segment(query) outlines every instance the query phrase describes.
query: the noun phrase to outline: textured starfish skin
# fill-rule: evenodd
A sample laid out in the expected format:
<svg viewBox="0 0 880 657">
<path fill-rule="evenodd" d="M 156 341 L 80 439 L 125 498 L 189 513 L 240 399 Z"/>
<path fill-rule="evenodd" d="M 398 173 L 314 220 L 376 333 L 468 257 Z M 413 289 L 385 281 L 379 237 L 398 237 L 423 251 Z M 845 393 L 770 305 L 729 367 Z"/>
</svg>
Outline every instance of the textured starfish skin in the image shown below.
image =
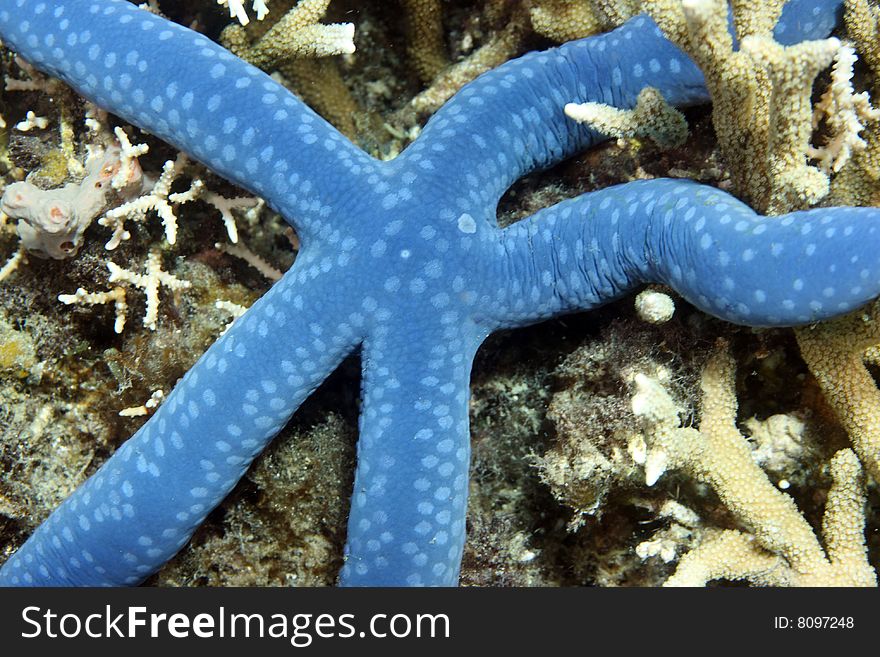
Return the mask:
<svg viewBox="0 0 880 657">
<path fill-rule="evenodd" d="M 6 44 L 110 111 L 187 151 L 230 180 L 266 198 L 299 232 L 303 247 L 292 269 L 201 357 L 151 419 L 48 518 L 0 570 L 0 585 L 118 585 L 139 583 L 178 551 L 302 402 L 347 355 L 360 347 L 363 366 L 363 404 L 345 564 L 339 582 L 349 585 L 453 585 L 457 580 L 464 541 L 469 452 L 468 389 L 472 357 L 489 332 L 601 305 L 648 281 L 665 282 L 702 310 L 729 321 L 754 325 L 792 325 L 821 319 L 858 307 L 880 292 L 878 209 L 826 208 L 766 220 L 725 193 L 689 182 L 654 180 L 613 187 L 558 204 L 502 231 L 495 223 L 495 206 L 506 188 L 526 172 L 552 164 L 601 140 L 598 135 L 564 118 L 565 102 L 597 101 L 629 107 L 644 84 L 656 85 L 673 104 L 707 101 L 700 71 L 642 16 L 615 32 L 524 57 L 488 73 L 461 91 L 429 123 L 418 140 L 393 162 L 378 162 L 363 153 L 277 83 L 204 37 L 118 0 L 49 2 L 0 0 L 0 35 Z M 787 43 L 828 33 L 840 1 L 799 0 L 788 5 L 776 35 Z"/>
</svg>

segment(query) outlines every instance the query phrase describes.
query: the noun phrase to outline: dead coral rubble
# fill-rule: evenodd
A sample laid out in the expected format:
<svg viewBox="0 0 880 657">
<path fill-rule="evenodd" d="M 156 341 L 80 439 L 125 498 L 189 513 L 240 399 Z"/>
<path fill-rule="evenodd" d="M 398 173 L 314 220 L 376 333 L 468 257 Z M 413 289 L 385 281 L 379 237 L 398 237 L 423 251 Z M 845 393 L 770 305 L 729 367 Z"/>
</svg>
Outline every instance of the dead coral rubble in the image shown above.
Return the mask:
<svg viewBox="0 0 880 657">
<path fill-rule="evenodd" d="M 121 267 L 112 261 L 107 261 L 107 266 L 110 272 L 109 283 L 118 283 L 142 289 L 146 297 L 146 308 L 143 320 L 143 325 L 154 332 L 157 328 L 159 304 L 159 290 L 162 285 L 176 294 L 191 287 L 191 282 L 180 279 L 162 269 L 162 258 L 160 249 L 152 249 L 144 265 L 146 273 L 140 274 Z M 58 300 L 67 305 L 92 305 L 114 303 L 116 315 L 114 327 L 115 333 L 122 333 L 126 322 L 127 304 L 125 288 L 116 286 L 107 292 L 89 292 L 81 287 L 73 294 L 60 294 Z"/>
</svg>

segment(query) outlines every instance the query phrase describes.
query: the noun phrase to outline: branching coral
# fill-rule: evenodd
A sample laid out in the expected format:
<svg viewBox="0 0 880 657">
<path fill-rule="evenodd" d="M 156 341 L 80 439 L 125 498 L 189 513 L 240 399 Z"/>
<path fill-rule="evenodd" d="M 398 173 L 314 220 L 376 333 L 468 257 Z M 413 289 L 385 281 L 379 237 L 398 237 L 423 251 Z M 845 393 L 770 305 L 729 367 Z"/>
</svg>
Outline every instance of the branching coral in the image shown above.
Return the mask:
<svg viewBox="0 0 880 657">
<path fill-rule="evenodd" d="M 873 478 L 880 482 L 880 392 L 864 363 L 866 352 L 880 343 L 880 303 L 875 302 L 867 311 L 853 313 L 844 317 L 821 324 L 797 329 L 796 333 L 801 352 L 828 400 L 848 434 L 858 455 Z"/>
<path fill-rule="evenodd" d="M 551 39 L 561 42 L 584 37 L 616 27 L 645 9 L 644 5 L 633 0 L 534 0 L 529 9 L 532 27 L 538 33 Z M 654 1 L 649 0 L 648 4 L 661 5 L 668 4 L 670 0 Z"/>
<path fill-rule="evenodd" d="M 857 58 L 854 48 L 850 46 L 844 46 L 838 51 L 833 68 L 831 84 L 815 107 L 813 125 L 815 129 L 824 119 L 830 136 L 822 147 L 808 149 L 809 156 L 817 161 L 819 166 L 826 174 L 839 172 L 850 160 L 853 154 L 863 151 L 869 146 L 860 134 L 866 129 L 866 122 L 872 122 L 880 119 L 880 112 L 871 106 L 868 92 L 855 93 L 852 86 L 853 68 Z"/>
<path fill-rule="evenodd" d="M 562 42 L 588 36 L 599 32 L 606 27 L 602 19 L 585 0 L 572 2 L 568 0 L 536 0 L 529 9 L 530 18 L 533 29 L 540 34 L 556 41 Z"/>
<path fill-rule="evenodd" d="M 237 19 L 243 25 L 247 25 L 250 21 L 249 16 L 244 6 L 243 0 L 217 0 L 217 4 L 228 6 L 231 16 Z M 257 20 L 262 20 L 268 14 L 269 10 L 264 0 L 253 0 L 252 9 L 256 14 Z"/>
<path fill-rule="evenodd" d="M 442 6 L 440 0 L 400 0 L 406 15 L 407 29 L 409 37 L 408 52 L 413 65 L 423 82 L 429 83 L 449 64 L 444 41 L 442 19 Z"/>
<path fill-rule="evenodd" d="M 867 309 L 824 324 L 799 328 L 795 331 L 802 355 L 850 438 L 862 462 L 875 480 L 880 481 L 880 393 L 865 365 L 866 360 L 876 360 L 877 346 L 880 342 L 880 304 L 875 303 Z M 831 198 L 834 202 L 875 203 L 880 199 L 880 119 L 877 112 L 868 112 L 867 99 L 860 94 L 849 98 L 851 106 L 837 107 L 837 120 L 851 122 L 866 118 L 867 124 L 864 141 L 856 144 L 852 157 L 833 182 Z M 875 96 L 880 88 L 877 83 L 880 66 L 880 48 L 878 42 L 880 19 L 880 7 L 865 0 L 847 0 L 845 13 L 847 29 L 873 76 L 872 92 Z M 851 77 L 851 55 L 841 77 Z M 830 105 L 843 103 L 824 98 L 821 103 Z"/>
<path fill-rule="evenodd" d="M 485 0 L 480 23 L 490 26 L 489 37 L 482 46 L 458 62 L 451 64 L 447 55 L 442 32 L 442 4 L 437 0 L 401 0 L 407 19 L 408 50 L 413 65 L 423 82 L 430 86 L 412 100 L 411 107 L 418 113 L 428 113 L 436 110 L 456 91 L 482 73 L 512 58 L 519 50 L 523 36 L 527 33 L 529 20 L 527 3 L 498 0 Z"/>
<path fill-rule="evenodd" d="M 241 259 L 255 269 L 267 279 L 273 282 L 280 280 L 283 274 L 283 272 L 270 264 L 260 256 L 256 254 L 244 245 L 236 243 L 231 245 L 227 245 L 216 243 L 215 247 L 220 251 Z"/>
<path fill-rule="evenodd" d="M 772 37 L 772 29 L 784 4 L 782 0 L 766 3 L 733 2 L 734 23 L 741 47 L 737 50 L 728 27 L 728 6 L 723 0 L 685 0 L 681 4 L 685 21 L 684 29 L 677 27 L 674 13 L 652 7 L 648 9 L 668 35 L 695 60 L 704 73 L 713 103 L 713 120 L 723 156 L 729 166 L 735 191 L 756 209 L 775 214 L 814 204 L 828 193 L 828 177 L 819 170 L 807 164 L 813 112 L 810 100 L 813 80 L 819 72 L 829 65 L 840 47 L 840 42 L 833 38 L 805 42 L 789 47 L 780 46 Z"/>
<path fill-rule="evenodd" d="M 414 97 L 410 103 L 410 108 L 421 114 L 430 114 L 438 109 L 463 86 L 485 72 L 507 61 L 517 54 L 528 28 L 529 20 L 526 9 L 518 3 L 505 8 L 498 18 L 504 25 L 495 31 L 487 42 L 466 58 L 448 67 L 435 77 L 429 87 Z"/>
<path fill-rule="evenodd" d="M 825 550 L 790 496 L 778 490 L 755 462 L 745 439 L 741 436 L 735 424 L 737 405 L 734 384 L 735 363 L 725 349 L 719 349 L 710 359 L 703 373 L 700 430 L 680 427 L 679 408 L 658 382 L 641 374 L 636 377 L 637 394 L 633 397 L 633 411 L 641 420 L 648 448 L 645 464 L 647 484 L 652 485 L 666 469 L 681 468 L 700 481 L 710 485 L 728 509 L 753 533 L 729 529 L 710 536 L 682 559 L 675 574 L 665 584 L 669 586 L 700 586 L 713 579 L 745 580 L 762 585 L 818 586 L 876 586 L 876 575 L 867 560 L 864 537 L 866 495 L 861 466 L 852 450 L 840 450 L 830 461 L 831 484 L 823 520 L 822 534 Z"/>
<path fill-rule="evenodd" d="M 363 111 L 356 101 L 341 74 L 337 63 L 331 58 L 320 58 L 316 59 L 295 59 L 279 65 L 277 69 L 281 74 L 285 82 L 310 104 L 318 112 L 348 137 L 354 138 L 357 134 L 355 117 L 361 115 Z"/>
<path fill-rule="evenodd" d="M 349 23 L 328 25 L 319 22 L 326 12 L 331 0 L 302 0 L 293 6 L 288 2 L 289 9 L 274 25 L 268 21 L 243 26 L 234 24 L 225 28 L 220 38 L 223 45 L 243 59 L 267 71 L 278 71 L 306 101 L 347 135 L 352 136 L 355 131 L 352 118 L 358 108 L 335 64 L 325 58 L 330 55 L 350 53 L 356 51 L 353 40 L 354 25 Z"/>
<path fill-rule="evenodd" d="M 32 111 L 28 111 L 25 118 L 14 126 L 17 131 L 26 132 L 36 129 L 37 130 L 43 130 L 47 128 L 49 124 L 49 119 L 46 117 L 38 116 Z"/>
<path fill-rule="evenodd" d="M 829 174 L 840 171 L 854 152 L 870 150 L 872 124 L 879 114 L 871 107 L 866 94 L 854 94 L 851 82 L 854 51 L 833 38 L 806 42 L 787 47 L 775 42 L 772 33 L 784 4 L 783 0 L 766 3 L 731 2 L 735 37 L 730 31 L 727 2 L 723 0 L 651 0 L 643 7 L 670 38 L 695 60 L 705 74 L 713 105 L 713 119 L 721 152 L 731 173 L 734 192 L 760 211 L 777 214 L 814 205 L 829 193 Z M 616 13 L 605 10 L 602 2 L 559 3 L 547 0 L 532 6 L 532 20 L 538 30 L 559 40 L 614 25 L 637 9 L 625 3 L 616 6 Z M 622 132 L 618 125 L 607 126 L 613 109 L 595 104 L 580 119 L 611 135 Z M 814 111 L 811 102 L 813 79 L 835 59 L 836 63 L 832 84 Z M 815 125 L 823 119 L 828 141 L 819 149 L 809 144 Z M 651 112 L 615 116 L 613 120 L 638 119 L 650 127 L 658 122 Z M 809 159 L 818 159 L 819 167 L 809 165 Z M 850 181 L 839 185 L 842 189 L 854 186 Z M 850 196 L 835 200 L 851 202 Z M 847 180 L 858 174 L 847 172 Z"/>
<path fill-rule="evenodd" d="M 864 135 L 861 142 L 856 142 L 857 148 L 853 154 L 850 165 L 844 167 L 833 180 L 828 201 L 832 203 L 844 203 L 864 205 L 874 205 L 880 202 L 880 117 L 875 113 L 866 112 L 860 94 L 852 97 L 853 107 L 845 108 L 846 113 L 837 117 L 839 122 L 845 121 L 851 125 L 854 111 L 860 124 L 864 120 Z M 866 64 L 871 74 L 870 96 L 877 98 L 880 91 L 880 12 L 880 6 L 869 0 L 847 0 L 845 4 L 845 21 L 848 34 L 854 41 L 859 55 Z"/>
<path fill-rule="evenodd" d="M 130 234 L 125 228 L 125 220 L 129 218 L 144 221 L 148 212 L 155 211 L 162 220 L 166 239 L 170 245 L 176 242 L 177 228 L 177 218 L 174 212 L 173 204 L 183 203 L 192 200 L 197 190 L 193 188 L 183 193 L 174 194 L 170 192 L 172 184 L 186 164 L 186 158 L 181 155 L 174 161 L 167 161 L 159 178 L 147 193 L 107 212 L 97 223 L 113 230 L 113 235 L 104 247 L 109 250 L 117 248 L 122 241 L 130 239 Z M 201 183 L 197 180 L 193 186 L 197 188 Z"/>
<path fill-rule="evenodd" d="M 669 148 L 683 144 L 686 139 L 688 130 L 686 119 L 681 112 L 666 103 L 661 93 L 653 87 L 645 87 L 638 97 L 636 107 L 631 110 L 622 110 L 600 103 L 567 104 L 564 109 L 567 116 L 581 123 L 586 123 L 604 135 L 621 138 L 628 137 L 648 137 L 662 147 Z"/>
<path fill-rule="evenodd" d="M 127 318 L 127 311 L 128 307 L 126 293 L 123 287 L 117 286 L 108 291 L 100 292 L 90 292 L 81 287 L 73 294 L 60 294 L 57 299 L 66 305 L 98 305 L 113 304 L 115 312 L 114 332 L 122 334 Z"/>
<path fill-rule="evenodd" d="M 327 9 L 330 0 L 302 0 L 272 27 L 268 21 L 250 24 L 245 28 L 236 24 L 226 27 L 221 36 L 221 42 L 237 55 L 267 71 L 277 71 L 301 97 L 351 139 L 358 136 L 355 118 L 366 114 L 351 94 L 335 62 L 325 56 L 353 52 L 354 45 L 336 48 L 315 47 L 339 25 L 329 26 L 316 23 Z M 460 88 L 484 72 L 501 64 L 516 55 L 529 28 L 528 11 L 524 4 L 489 0 L 483 6 L 480 23 L 487 26 L 488 36 L 483 45 L 459 61 L 450 64 L 442 31 L 442 4 L 437 0 L 400 0 L 406 18 L 407 48 L 413 68 L 427 88 L 415 96 L 397 120 L 406 124 L 414 123 L 414 117 L 433 113 Z M 369 116 L 362 123 L 378 125 L 377 116 Z"/>
<path fill-rule="evenodd" d="M 215 192 L 207 190 L 203 181 L 195 176 L 186 191 L 171 193 L 172 186 L 186 169 L 189 163 L 187 158 L 181 154 L 174 160 L 166 161 L 159 179 L 144 194 L 108 211 L 97 223 L 113 230 L 113 235 L 104 247 L 109 250 L 114 250 L 123 241 L 130 239 L 130 234 L 125 228 L 125 219 L 144 221 L 149 212 L 156 212 L 162 221 L 167 242 L 172 245 L 176 243 L 178 228 L 176 206 L 201 199 L 219 211 L 230 241 L 235 244 L 238 240 L 238 231 L 232 210 L 254 207 L 259 201 L 253 197 L 226 198 Z"/>
</svg>

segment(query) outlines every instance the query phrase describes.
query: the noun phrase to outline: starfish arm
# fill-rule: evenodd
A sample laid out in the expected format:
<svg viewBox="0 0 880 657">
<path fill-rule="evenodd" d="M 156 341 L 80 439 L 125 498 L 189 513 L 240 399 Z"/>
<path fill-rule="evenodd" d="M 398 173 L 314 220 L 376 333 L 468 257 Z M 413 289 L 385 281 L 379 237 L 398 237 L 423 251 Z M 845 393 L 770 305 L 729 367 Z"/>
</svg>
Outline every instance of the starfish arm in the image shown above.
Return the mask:
<svg viewBox="0 0 880 657">
<path fill-rule="evenodd" d="M 256 456 L 277 433 L 300 404 L 359 342 L 359 317 L 350 317 L 342 306 L 333 304 L 327 286 L 338 287 L 341 280 L 311 279 L 310 264 L 301 261 L 218 340 L 186 374 L 154 416 L 93 475 L 59 506 L 0 570 L 0 586 L 103 586 L 136 584 L 165 564 L 188 540 L 206 516 L 228 494 Z M 303 275 L 312 281 L 308 287 L 300 285 Z M 270 343 L 283 339 L 282 350 Z"/>
<path fill-rule="evenodd" d="M 452 586 L 457 583 L 464 541 L 470 447 L 468 409 L 470 369 L 474 355 L 485 334 L 461 321 L 454 313 L 445 313 L 438 325 L 425 327 L 424 323 L 376 331 L 365 341 L 363 351 L 363 397 L 357 467 L 349 521 L 345 563 L 340 576 L 341 586 Z"/>
<path fill-rule="evenodd" d="M 598 102 L 620 108 L 634 108 L 639 92 L 646 86 L 656 87 L 671 105 L 686 106 L 710 101 L 701 70 L 680 50 L 666 39 L 651 19 L 644 15 L 635 17 L 613 32 L 572 42 L 547 51 L 531 53 L 489 71 L 465 87 L 430 119 L 419 138 L 400 156 L 420 169 L 438 172 L 439 185 L 460 197 L 467 197 L 484 205 L 494 205 L 513 182 L 530 171 L 546 168 L 607 138 L 565 116 L 563 109 L 566 103 Z M 794 0 L 786 5 L 774 35 L 785 44 L 827 35 L 834 26 L 842 0 Z"/>
<path fill-rule="evenodd" d="M 873 208 L 821 208 L 765 218 L 723 191 L 688 181 L 658 179 L 620 185 L 564 201 L 506 229 L 501 235 L 500 266 L 509 282 L 496 322 L 499 327 L 520 326 L 559 314 L 592 308 L 624 295 L 641 283 L 654 282 L 668 285 L 696 307 L 723 320 L 751 326 L 790 326 L 818 321 L 853 310 L 880 294 L 880 210 Z"/>
<path fill-rule="evenodd" d="M 37 67 L 60 78 L 88 99 L 194 156 L 222 176 L 264 198 L 302 233 L 318 232 L 343 194 L 343 180 L 354 182 L 357 176 L 379 165 L 277 82 L 200 34 L 141 9 L 125 0 L 69 0 L 63 3 L 39 2 L 35 0 L 3 0 L 0 4 L 0 38 Z M 324 171 L 335 171 L 333 177 L 319 174 Z"/>
</svg>

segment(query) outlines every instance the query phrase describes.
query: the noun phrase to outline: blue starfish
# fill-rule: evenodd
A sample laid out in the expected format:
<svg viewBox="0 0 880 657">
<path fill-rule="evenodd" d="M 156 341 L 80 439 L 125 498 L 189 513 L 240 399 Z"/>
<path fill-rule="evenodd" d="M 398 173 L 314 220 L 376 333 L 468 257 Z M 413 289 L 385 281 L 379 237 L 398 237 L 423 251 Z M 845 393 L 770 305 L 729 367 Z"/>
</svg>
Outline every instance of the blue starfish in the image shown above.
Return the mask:
<svg viewBox="0 0 880 657">
<path fill-rule="evenodd" d="M 659 180 L 630 183 L 564 201 L 502 231 L 495 222 L 496 203 L 511 183 L 530 170 L 546 167 L 597 142 L 601 136 L 564 118 L 565 102 L 599 101 L 630 108 L 648 81 L 676 105 L 705 102 L 707 95 L 700 71 L 643 16 L 608 34 L 509 62 L 464 88 L 427 124 L 420 138 L 393 162 L 379 162 L 364 154 L 276 82 L 202 36 L 119 0 L 0 0 L 0 34 L 4 42 L 93 101 L 197 157 L 224 177 L 262 196 L 298 230 L 303 248 L 292 269 L 200 358 L 153 417 L 43 523 L 0 570 L 0 583 L 16 585 L 117 585 L 138 583 L 176 554 L 303 401 L 347 355 L 360 347 L 363 369 L 363 405 L 342 585 L 455 585 L 464 543 L 469 458 L 468 387 L 473 356 L 489 332 L 599 306 L 650 280 L 667 284 L 702 310 L 732 322 L 763 326 L 811 322 L 859 307 L 880 292 L 878 209 L 819 209 L 767 220 L 725 193 L 689 182 Z M 825 34 L 832 27 L 839 0 L 799 0 L 788 5 L 776 35 L 787 43 Z"/>
</svg>

